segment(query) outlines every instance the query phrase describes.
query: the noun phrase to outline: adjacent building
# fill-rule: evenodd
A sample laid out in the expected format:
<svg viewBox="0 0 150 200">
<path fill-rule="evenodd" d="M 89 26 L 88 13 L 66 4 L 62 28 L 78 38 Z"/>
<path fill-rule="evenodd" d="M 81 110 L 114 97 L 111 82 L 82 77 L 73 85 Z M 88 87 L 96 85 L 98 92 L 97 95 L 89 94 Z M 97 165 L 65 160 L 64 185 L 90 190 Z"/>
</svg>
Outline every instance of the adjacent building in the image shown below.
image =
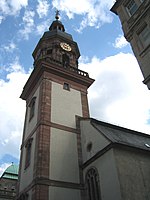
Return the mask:
<svg viewBox="0 0 150 200">
<path fill-rule="evenodd" d="M 94 81 L 87 73 L 78 69 L 78 59 L 80 55 L 78 46 L 70 34 L 66 33 L 64 26 L 61 22 L 57 12 L 56 19 L 52 23 L 48 31 L 44 33 L 42 37 L 39 41 L 33 53 L 34 61 L 34 68 L 22 91 L 21 98 L 26 101 L 26 111 L 21 149 L 21 154 L 17 198 L 19 200 L 108 200 L 130 200 L 148 200 L 150 192 L 149 186 L 150 182 L 150 136 L 134 131 L 90 118 L 87 95 L 87 90 Z"/>
<path fill-rule="evenodd" d="M 131 46 L 139 64 L 141 70 L 144 77 L 144 81 L 143 81 L 147 86 L 149 90 L 150 88 L 150 0 L 116 0 L 115 4 L 114 5 L 111 9 L 112 12 L 119 16 L 121 22 L 124 35 L 127 40 L 131 45 Z"/>
<path fill-rule="evenodd" d="M 87 200 L 148 200 L 150 197 L 150 190 L 149 186 L 150 182 L 150 175 L 149 177 L 150 169 L 150 136 L 145 134 L 114 125 L 93 119 L 89 118 L 90 119 L 81 118 L 80 121 L 82 157 L 82 165 L 84 181 L 84 187 L 87 196 L 82 199 Z"/>
<path fill-rule="evenodd" d="M 17 186 L 18 176 L 18 172 L 19 166 L 13 163 L 4 171 L 4 172 L 0 178 L 0 200 L 11 200 L 15 199 L 16 195 Z"/>
</svg>

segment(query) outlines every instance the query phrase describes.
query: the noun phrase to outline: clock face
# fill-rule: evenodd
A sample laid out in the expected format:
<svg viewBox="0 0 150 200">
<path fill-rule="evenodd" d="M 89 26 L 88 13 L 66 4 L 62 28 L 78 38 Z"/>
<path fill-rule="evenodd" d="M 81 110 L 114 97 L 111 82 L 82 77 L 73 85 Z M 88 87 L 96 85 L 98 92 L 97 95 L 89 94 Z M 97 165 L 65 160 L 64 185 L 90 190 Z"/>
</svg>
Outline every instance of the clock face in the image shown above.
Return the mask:
<svg viewBox="0 0 150 200">
<path fill-rule="evenodd" d="M 61 43 L 60 44 L 61 48 L 65 50 L 66 51 L 71 51 L 71 48 L 69 44 L 63 42 Z"/>
</svg>

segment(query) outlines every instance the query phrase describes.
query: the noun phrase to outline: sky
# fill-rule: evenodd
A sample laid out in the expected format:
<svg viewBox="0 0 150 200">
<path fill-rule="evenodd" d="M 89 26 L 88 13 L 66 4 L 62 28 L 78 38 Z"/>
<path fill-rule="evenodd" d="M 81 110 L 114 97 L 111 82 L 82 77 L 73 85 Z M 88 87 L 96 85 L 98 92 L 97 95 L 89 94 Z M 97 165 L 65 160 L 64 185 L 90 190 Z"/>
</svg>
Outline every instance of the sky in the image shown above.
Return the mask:
<svg viewBox="0 0 150 200">
<path fill-rule="evenodd" d="M 60 19 L 65 26 L 66 32 L 70 33 L 78 44 L 80 50 L 81 56 L 79 60 L 79 69 L 83 70 L 89 73 L 90 77 L 95 79 L 94 84 L 89 88 L 88 93 L 90 112 L 90 116 L 99 120 L 107 122 L 149 134 L 150 130 L 150 93 L 145 85 L 142 83 L 143 77 L 140 70 L 129 43 L 124 38 L 119 19 L 119 17 L 109 11 L 115 0 L 77 0 L 73 3 L 69 0 L 39 0 L 35 1 L 27 0 L 0 0 L 0 91 L 0 175 L 12 162 L 17 163 L 19 162 L 20 149 L 25 112 L 25 102 L 19 98 L 23 88 L 33 68 L 33 62 L 32 53 L 41 36 L 47 31 L 55 16 L 56 9 L 60 10 Z"/>
</svg>

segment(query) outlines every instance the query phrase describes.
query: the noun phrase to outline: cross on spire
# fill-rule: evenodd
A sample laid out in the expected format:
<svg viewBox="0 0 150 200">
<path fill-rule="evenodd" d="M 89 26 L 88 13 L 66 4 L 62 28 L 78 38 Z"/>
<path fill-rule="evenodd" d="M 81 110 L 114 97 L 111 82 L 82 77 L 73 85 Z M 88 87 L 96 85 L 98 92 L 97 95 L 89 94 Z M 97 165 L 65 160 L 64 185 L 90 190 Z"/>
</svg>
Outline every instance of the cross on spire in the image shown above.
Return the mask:
<svg viewBox="0 0 150 200">
<path fill-rule="evenodd" d="M 56 12 L 55 19 L 58 20 L 59 18 L 60 11 L 58 10 L 56 10 Z"/>
</svg>

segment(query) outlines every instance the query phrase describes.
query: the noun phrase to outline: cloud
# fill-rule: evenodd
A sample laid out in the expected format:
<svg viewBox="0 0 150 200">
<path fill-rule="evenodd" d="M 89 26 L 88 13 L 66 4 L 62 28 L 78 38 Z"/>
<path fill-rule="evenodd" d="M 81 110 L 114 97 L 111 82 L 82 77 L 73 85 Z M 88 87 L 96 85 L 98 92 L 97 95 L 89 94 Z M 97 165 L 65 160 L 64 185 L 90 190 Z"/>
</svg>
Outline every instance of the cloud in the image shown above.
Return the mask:
<svg viewBox="0 0 150 200">
<path fill-rule="evenodd" d="M 29 39 L 29 35 L 33 33 L 36 34 L 40 35 L 48 28 L 50 21 L 49 23 L 49 19 L 47 20 L 45 20 L 40 23 L 35 22 L 35 12 L 32 10 L 30 10 L 26 9 L 24 15 L 22 19 L 23 23 L 21 25 L 24 27 L 18 31 L 19 35 L 24 39 L 27 40 Z M 47 16 L 49 8 L 49 5 L 47 1 L 45 0 L 38 0 L 37 8 L 36 10 L 39 16 L 39 18 L 43 18 L 43 17 Z"/>
<path fill-rule="evenodd" d="M 112 16 L 110 11 L 109 10 L 113 4 L 113 0 L 81 0 L 83 1 L 77 0 L 73 3 L 71 2 L 73 1 L 65 0 L 53 0 L 52 3 L 53 7 L 60 9 L 60 10 L 65 12 L 69 18 L 74 18 L 74 15 L 77 14 L 82 16 L 82 21 L 81 19 L 80 26 L 76 29 L 79 33 L 80 32 L 85 28 L 88 26 L 93 26 L 97 28 L 98 28 L 103 24 L 112 22 Z"/>
<path fill-rule="evenodd" d="M 114 56 L 108 57 L 102 61 L 95 56 L 88 64 L 80 63 L 80 68 L 85 71 L 88 71 L 91 77 L 96 79 L 95 83 L 91 87 L 89 90 L 89 98 L 90 104 L 91 116 L 99 120 L 106 121 L 111 123 L 120 125 L 132 129 L 137 130 L 148 133 L 150 130 L 150 126 L 148 125 L 148 121 L 150 118 L 150 107 L 149 103 L 150 99 L 150 94 L 146 86 L 142 82 L 143 78 L 135 57 L 131 54 L 125 54 L 121 53 Z"/>
<path fill-rule="evenodd" d="M 0 18 L 0 25 L 2 22 L 5 18 L 5 17 L 1 15 Z"/>
<path fill-rule="evenodd" d="M 10 15 L 14 15 L 18 14 L 18 13 L 22 8 L 27 6 L 28 4 L 28 0 L 18 0 L 20 1 L 16 0 L 8 0 L 10 1 L 6 0 L 0 0 L 0 11 L 1 15 L 6 16 Z"/>
<path fill-rule="evenodd" d="M 27 40 L 29 39 L 29 35 L 34 29 L 34 20 L 35 12 L 31 10 L 26 10 L 23 17 L 23 26 L 24 28 L 20 30 L 19 31 L 19 35 L 20 33 L 22 37 Z"/>
<path fill-rule="evenodd" d="M 15 43 L 11 41 L 8 45 L 3 45 L 2 48 L 4 50 L 7 52 L 11 52 L 11 53 L 17 48 Z"/>
<path fill-rule="evenodd" d="M 7 75 L 6 80 L 2 79 L 0 79 L 0 117 L 0 150 L 1 154 L 0 155 L 0 159 L 6 154 L 12 154 L 14 157 L 19 158 L 19 151 L 21 138 L 22 134 L 24 117 L 25 109 L 25 102 L 20 99 L 19 97 L 23 88 L 24 85 L 29 75 L 30 74 L 26 73 L 17 60 L 14 63 L 10 64 L 10 68 L 8 69 L 7 70 Z"/>
<path fill-rule="evenodd" d="M 129 44 L 123 35 L 119 35 L 116 39 L 114 44 L 112 45 L 116 48 L 120 48 L 119 49 L 124 47 L 128 45 Z"/>
<path fill-rule="evenodd" d="M 45 0 L 38 0 L 37 10 L 36 10 L 39 16 L 39 18 L 43 18 L 43 17 L 47 16 L 50 4 L 49 6 L 49 3 Z"/>
<path fill-rule="evenodd" d="M 47 31 L 50 24 L 49 18 L 48 20 L 45 20 L 45 21 L 41 23 L 36 26 L 36 34 L 41 35 L 46 31 Z"/>
<path fill-rule="evenodd" d="M 9 42 L 6 43 L 8 44 L 2 44 L 0 47 L 0 57 L 1 65 L 2 65 L 2 60 L 3 62 L 4 58 L 8 56 L 8 59 L 7 57 L 7 62 L 10 57 L 7 55 L 9 55 L 10 52 L 12 56 L 12 53 L 14 53 L 15 50 L 17 50 L 17 45 L 12 41 Z M 3 68 L 4 70 L 4 66 L 3 66 L 0 66 L 1 71 Z M 14 59 L 14 55 L 13 55 L 13 59 Z"/>
</svg>

